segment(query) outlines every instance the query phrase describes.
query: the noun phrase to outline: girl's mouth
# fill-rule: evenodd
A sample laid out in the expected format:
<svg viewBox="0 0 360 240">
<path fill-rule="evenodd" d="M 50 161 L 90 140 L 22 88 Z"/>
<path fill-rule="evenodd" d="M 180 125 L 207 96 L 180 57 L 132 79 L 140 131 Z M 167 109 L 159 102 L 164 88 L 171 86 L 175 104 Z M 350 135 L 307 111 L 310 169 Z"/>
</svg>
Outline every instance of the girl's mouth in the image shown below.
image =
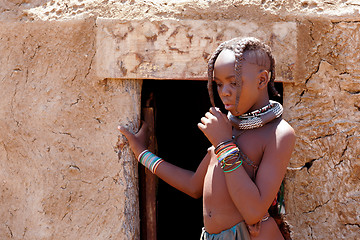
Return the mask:
<svg viewBox="0 0 360 240">
<path fill-rule="evenodd" d="M 226 110 L 230 110 L 233 105 L 231 104 L 224 104 L 224 106 Z"/>
</svg>

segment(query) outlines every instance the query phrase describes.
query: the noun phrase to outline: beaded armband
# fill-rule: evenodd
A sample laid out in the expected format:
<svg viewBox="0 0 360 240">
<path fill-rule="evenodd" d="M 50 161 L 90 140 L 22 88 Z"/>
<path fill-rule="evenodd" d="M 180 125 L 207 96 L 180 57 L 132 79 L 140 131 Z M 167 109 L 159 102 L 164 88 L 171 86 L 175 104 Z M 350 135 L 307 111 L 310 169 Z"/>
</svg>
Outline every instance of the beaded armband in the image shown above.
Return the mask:
<svg viewBox="0 0 360 240">
<path fill-rule="evenodd" d="M 225 173 L 231 172 L 235 170 L 241 166 L 243 162 L 242 158 L 241 157 L 239 148 L 236 145 L 232 140 L 228 140 L 219 144 L 215 149 L 215 154 L 217 155 L 217 159 L 221 167 Z"/>
<path fill-rule="evenodd" d="M 147 168 L 154 174 L 156 173 L 157 168 L 164 160 L 152 153 L 148 150 L 144 150 L 138 157 L 138 161 Z"/>
</svg>

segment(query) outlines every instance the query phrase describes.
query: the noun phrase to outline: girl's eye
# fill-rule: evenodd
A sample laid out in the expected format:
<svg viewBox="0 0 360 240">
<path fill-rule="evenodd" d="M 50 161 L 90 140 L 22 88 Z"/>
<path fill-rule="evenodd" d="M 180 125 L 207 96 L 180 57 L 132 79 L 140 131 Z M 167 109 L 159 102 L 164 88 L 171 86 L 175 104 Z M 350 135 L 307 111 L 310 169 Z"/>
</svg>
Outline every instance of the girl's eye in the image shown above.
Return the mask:
<svg viewBox="0 0 360 240">
<path fill-rule="evenodd" d="M 218 87 L 221 87 L 222 85 L 222 83 L 216 83 Z"/>
<path fill-rule="evenodd" d="M 236 86 L 236 82 L 232 82 L 231 84 L 232 86 Z"/>
</svg>

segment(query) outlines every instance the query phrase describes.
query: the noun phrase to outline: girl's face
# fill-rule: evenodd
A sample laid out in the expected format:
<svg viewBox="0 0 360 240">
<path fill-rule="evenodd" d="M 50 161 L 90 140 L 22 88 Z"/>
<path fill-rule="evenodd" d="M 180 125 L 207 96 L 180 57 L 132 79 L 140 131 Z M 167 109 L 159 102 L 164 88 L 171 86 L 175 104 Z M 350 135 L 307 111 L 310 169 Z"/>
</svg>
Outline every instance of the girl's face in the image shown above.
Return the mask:
<svg viewBox="0 0 360 240">
<path fill-rule="evenodd" d="M 214 68 L 214 79 L 217 85 L 217 90 L 220 97 L 224 105 L 226 110 L 230 111 L 233 115 L 237 116 L 254 110 L 260 108 L 257 103 L 259 99 L 259 94 L 258 77 L 260 70 L 258 66 L 254 64 L 248 63 L 243 60 L 242 65 L 242 74 L 241 78 L 242 84 L 240 96 L 239 101 L 237 107 L 236 104 L 237 87 L 235 77 L 235 55 L 233 51 L 225 49 L 219 55 L 215 63 Z"/>
</svg>

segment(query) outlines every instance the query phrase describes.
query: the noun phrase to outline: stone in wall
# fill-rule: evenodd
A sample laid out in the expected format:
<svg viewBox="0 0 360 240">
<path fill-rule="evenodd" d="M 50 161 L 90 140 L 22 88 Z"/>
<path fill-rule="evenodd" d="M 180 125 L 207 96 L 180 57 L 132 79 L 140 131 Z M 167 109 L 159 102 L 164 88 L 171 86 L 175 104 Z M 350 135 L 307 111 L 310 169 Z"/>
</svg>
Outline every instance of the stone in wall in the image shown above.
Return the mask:
<svg viewBox="0 0 360 240">
<path fill-rule="evenodd" d="M 125 145 L 119 160 L 117 153 L 118 124 L 127 124 L 133 130 L 137 129 L 139 123 L 141 88 L 141 80 L 127 80 L 121 81 L 100 79 L 95 76 L 93 62 L 95 51 L 95 19 L 86 19 L 61 22 L 45 22 L 23 23 L 0 22 L 0 82 L 1 86 L 0 119 L 0 239 L 138 239 L 139 231 L 137 162 Z"/>
</svg>

